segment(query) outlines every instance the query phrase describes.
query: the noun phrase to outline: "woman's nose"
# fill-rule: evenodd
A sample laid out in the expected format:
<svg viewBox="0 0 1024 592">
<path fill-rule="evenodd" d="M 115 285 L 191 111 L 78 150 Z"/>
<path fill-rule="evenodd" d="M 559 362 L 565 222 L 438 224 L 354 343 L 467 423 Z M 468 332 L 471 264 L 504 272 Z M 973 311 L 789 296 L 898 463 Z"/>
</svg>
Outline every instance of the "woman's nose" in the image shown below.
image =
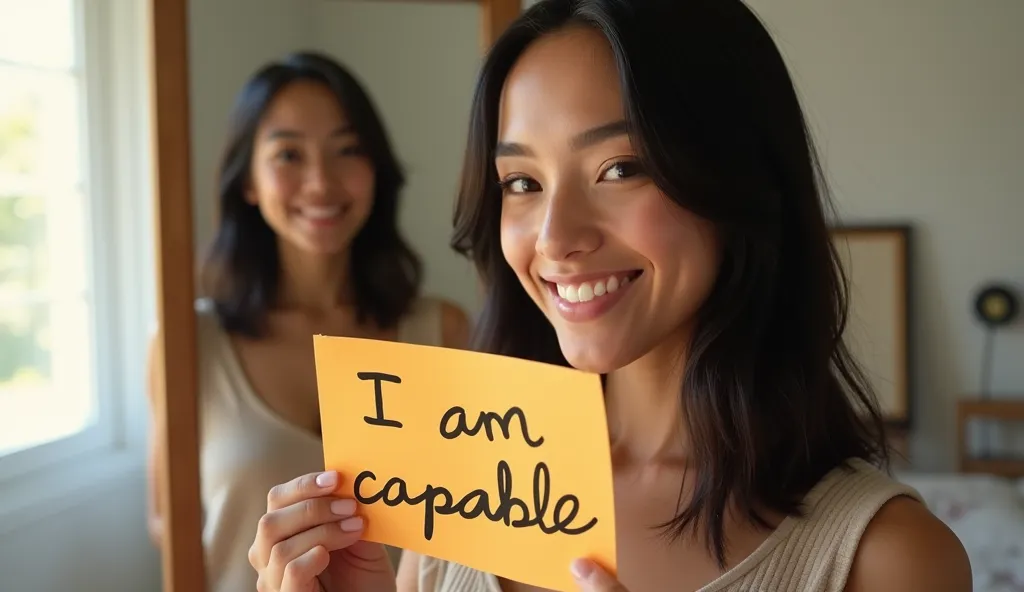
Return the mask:
<svg viewBox="0 0 1024 592">
<path fill-rule="evenodd" d="M 304 184 L 306 192 L 318 196 L 326 193 L 328 184 L 328 176 L 323 163 L 319 161 L 313 161 L 308 166 L 305 172 Z"/>
<path fill-rule="evenodd" d="M 601 233 L 594 223 L 595 218 L 591 215 L 585 196 L 572 194 L 564 191 L 549 196 L 545 203 L 545 209 L 537 239 L 536 250 L 539 254 L 552 261 L 571 259 L 595 251 L 601 244 Z"/>
</svg>

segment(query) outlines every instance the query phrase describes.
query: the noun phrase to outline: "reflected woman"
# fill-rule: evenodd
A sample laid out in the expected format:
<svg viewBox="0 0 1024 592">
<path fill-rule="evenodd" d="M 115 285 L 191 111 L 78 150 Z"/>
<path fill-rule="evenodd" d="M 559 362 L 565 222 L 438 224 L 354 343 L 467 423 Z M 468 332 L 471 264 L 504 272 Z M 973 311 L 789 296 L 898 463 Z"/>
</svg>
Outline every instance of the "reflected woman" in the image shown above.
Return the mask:
<svg viewBox="0 0 1024 592">
<path fill-rule="evenodd" d="M 203 532 L 210 592 L 255 590 L 257 578 L 247 558 L 271 486 L 324 467 L 312 335 L 324 334 L 453 347 L 465 346 L 469 327 L 466 315 L 452 303 L 420 296 L 421 263 L 398 231 L 397 214 L 404 178 L 378 113 L 356 79 L 339 64 L 321 55 L 300 53 L 262 67 L 242 89 L 235 106 L 219 178 L 220 222 L 202 273 L 207 297 L 197 306 L 200 361 L 201 487 L 204 517 Z M 155 469 L 161 450 L 156 436 L 151 452 L 149 525 L 153 539 L 159 542 L 162 526 Z"/>
</svg>

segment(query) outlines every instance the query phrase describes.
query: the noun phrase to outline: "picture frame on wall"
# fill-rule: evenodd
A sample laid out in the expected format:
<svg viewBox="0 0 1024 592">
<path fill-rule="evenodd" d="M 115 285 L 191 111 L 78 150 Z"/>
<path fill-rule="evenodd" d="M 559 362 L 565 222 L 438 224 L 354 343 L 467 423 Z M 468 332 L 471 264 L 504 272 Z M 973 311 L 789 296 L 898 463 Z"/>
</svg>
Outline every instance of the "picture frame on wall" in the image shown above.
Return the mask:
<svg viewBox="0 0 1024 592">
<path fill-rule="evenodd" d="M 912 351 L 910 315 L 911 243 L 912 227 L 907 224 L 885 225 L 838 225 L 831 229 L 832 240 L 848 282 L 849 312 L 843 338 L 855 359 L 864 371 L 877 397 L 882 415 L 888 427 L 905 429 L 912 426 L 912 377 L 911 369 Z"/>
</svg>

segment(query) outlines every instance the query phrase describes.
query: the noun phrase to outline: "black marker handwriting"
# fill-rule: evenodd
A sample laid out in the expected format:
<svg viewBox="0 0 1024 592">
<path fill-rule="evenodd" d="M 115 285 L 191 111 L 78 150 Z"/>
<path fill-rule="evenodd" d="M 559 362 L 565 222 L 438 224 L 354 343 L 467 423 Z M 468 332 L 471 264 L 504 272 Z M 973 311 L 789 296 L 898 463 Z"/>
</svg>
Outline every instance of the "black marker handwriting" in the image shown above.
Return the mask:
<svg viewBox="0 0 1024 592">
<path fill-rule="evenodd" d="M 393 382 L 391 383 L 401 384 L 401 378 L 395 375 L 377 372 L 358 372 L 357 377 L 361 380 L 374 380 L 376 417 L 364 416 L 364 421 L 371 425 L 400 428 L 404 425 L 396 420 L 386 419 L 384 415 L 382 387 L 382 381 Z"/>
<path fill-rule="evenodd" d="M 483 428 L 489 441 L 494 441 L 493 425 L 497 422 L 506 441 L 510 436 L 510 425 L 513 418 L 518 418 L 521 431 L 526 444 L 535 448 L 541 446 L 544 441 L 543 435 L 536 440 L 531 439 L 528 428 L 526 416 L 522 409 L 518 407 L 512 407 L 502 416 L 494 412 L 481 412 L 472 428 L 468 427 L 466 414 L 466 410 L 460 406 L 456 406 L 449 409 L 441 418 L 439 427 L 441 436 L 449 440 L 454 439 L 463 434 L 474 436 Z M 455 417 L 459 418 L 453 430 L 449 427 L 450 421 Z"/>
<path fill-rule="evenodd" d="M 539 462 L 535 467 L 533 479 L 533 516 L 526 502 L 512 495 L 512 473 L 506 461 L 502 460 L 497 464 L 498 506 L 491 509 L 489 493 L 477 488 L 464 496 L 456 503 L 449 489 L 428 484 L 418 496 L 410 497 L 405 481 L 399 477 L 393 477 L 387 481 L 383 488 L 371 495 L 362 494 L 362 487 L 366 481 L 376 481 L 378 477 L 371 471 L 362 471 L 356 478 L 354 484 L 355 497 L 360 503 L 369 504 L 381 501 L 390 508 L 405 503 L 412 506 L 424 503 L 424 537 L 428 540 L 432 539 L 435 527 L 435 513 L 442 516 L 457 514 L 469 520 L 483 515 L 492 522 L 500 522 L 513 528 L 537 527 L 546 534 L 562 533 L 569 535 L 579 535 L 593 528 L 598 522 L 596 516 L 578 528 L 571 526 L 580 511 L 580 502 L 577 496 L 570 494 L 562 496 L 555 502 L 550 525 L 546 523 L 550 498 L 550 471 L 545 463 Z M 513 510 L 517 510 L 518 518 L 512 519 Z"/>
</svg>

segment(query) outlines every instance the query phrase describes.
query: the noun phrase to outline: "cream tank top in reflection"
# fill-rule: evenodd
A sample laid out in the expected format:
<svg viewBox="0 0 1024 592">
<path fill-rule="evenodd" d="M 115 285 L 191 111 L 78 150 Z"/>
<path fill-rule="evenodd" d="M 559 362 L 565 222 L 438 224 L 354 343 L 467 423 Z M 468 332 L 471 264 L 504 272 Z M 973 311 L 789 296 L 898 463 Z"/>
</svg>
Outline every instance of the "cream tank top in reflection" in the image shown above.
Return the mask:
<svg viewBox="0 0 1024 592">
<path fill-rule="evenodd" d="M 798 518 L 788 517 L 749 557 L 696 592 L 843 592 L 860 539 L 871 519 L 886 502 L 897 496 L 906 496 L 924 502 L 914 489 L 898 482 L 865 461 L 854 459 L 849 462 L 849 468 L 837 468 L 825 476 L 804 498 L 804 517 Z M 423 555 L 420 561 L 418 592 L 502 592 L 496 576 Z M 666 581 L 664 592 L 683 592 Z"/>
<path fill-rule="evenodd" d="M 247 558 L 260 517 L 265 513 L 267 492 L 275 485 L 324 468 L 322 442 L 317 436 L 282 419 L 257 396 L 242 368 L 228 335 L 221 330 L 207 300 L 197 302 L 197 328 L 199 345 L 200 467 L 203 514 L 203 539 L 209 592 L 247 592 L 255 590 L 257 577 Z M 398 341 L 426 345 L 442 345 L 442 304 L 437 299 L 420 299 L 400 325 Z"/>
</svg>

